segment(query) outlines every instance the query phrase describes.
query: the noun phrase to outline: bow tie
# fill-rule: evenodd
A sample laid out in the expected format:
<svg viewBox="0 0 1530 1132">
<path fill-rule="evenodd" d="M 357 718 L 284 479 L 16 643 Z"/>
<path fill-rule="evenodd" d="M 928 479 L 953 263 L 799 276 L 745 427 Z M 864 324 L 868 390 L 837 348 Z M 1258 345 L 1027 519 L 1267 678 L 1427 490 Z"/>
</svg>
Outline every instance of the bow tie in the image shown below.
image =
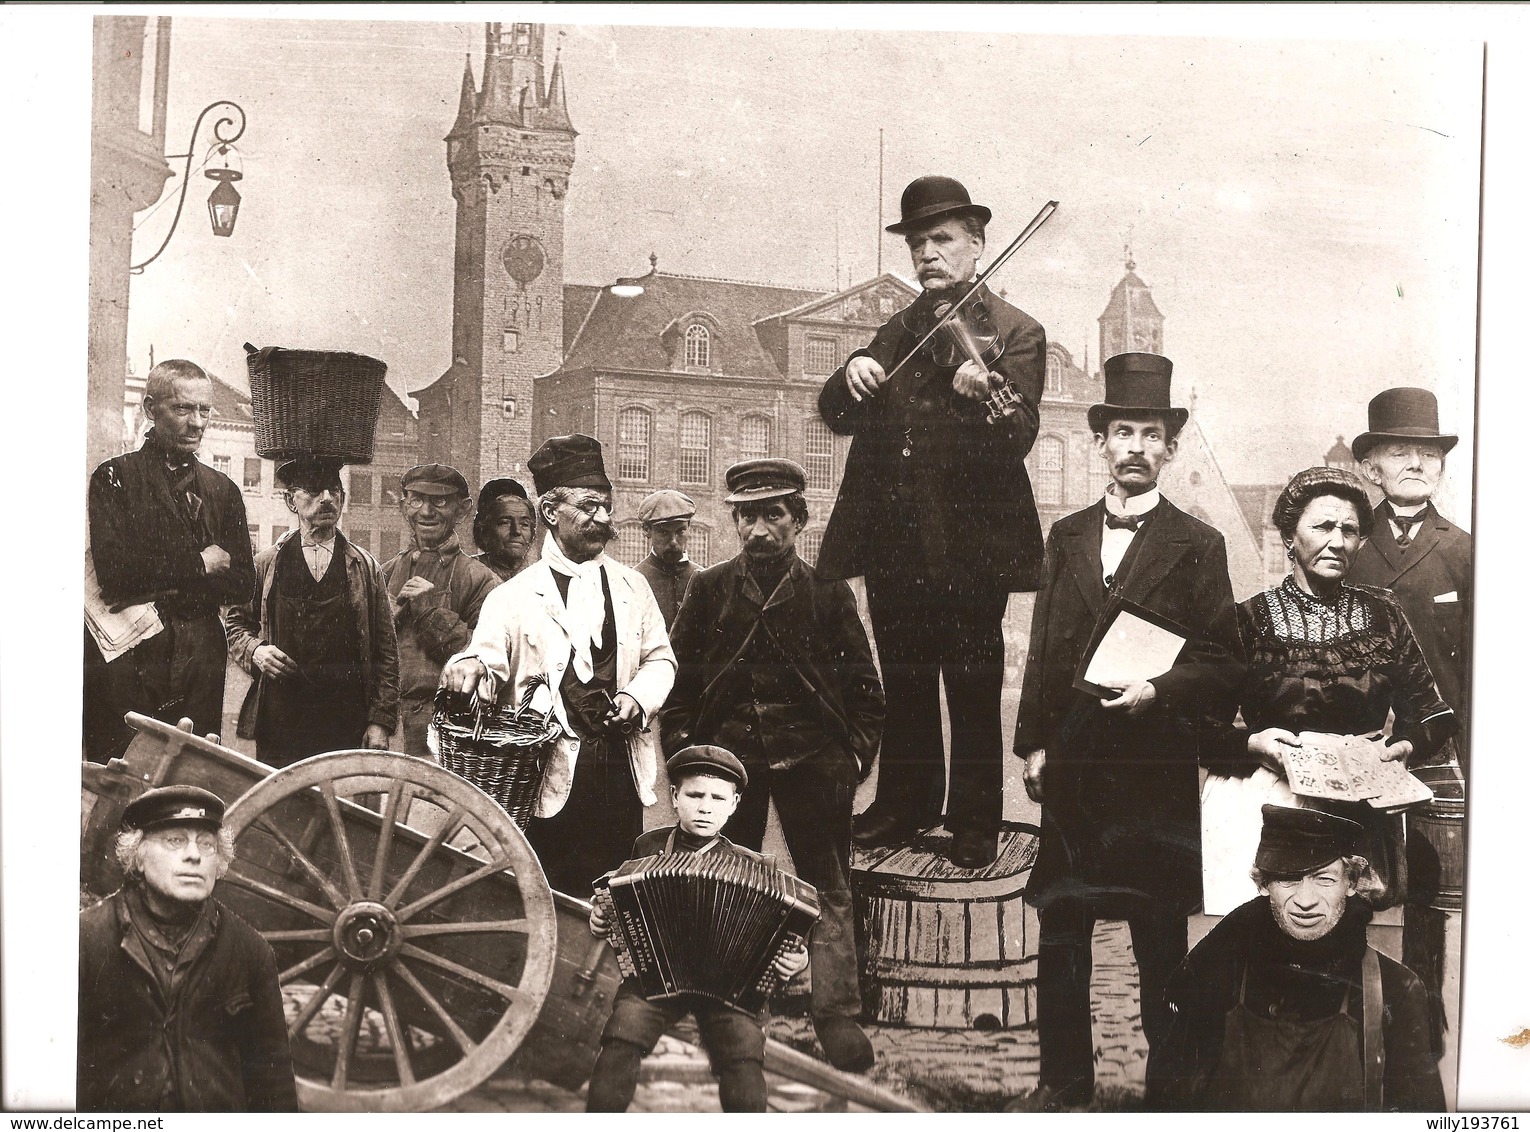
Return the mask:
<svg viewBox="0 0 1530 1132">
<path fill-rule="evenodd" d="M 1107 510 L 1105 514 L 1105 524 L 1108 529 L 1120 529 L 1129 530 L 1134 532 L 1142 526 L 1149 517 L 1148 513 L 1134 515 L 1130 514 L 1118 516 Z"/>
</svg>

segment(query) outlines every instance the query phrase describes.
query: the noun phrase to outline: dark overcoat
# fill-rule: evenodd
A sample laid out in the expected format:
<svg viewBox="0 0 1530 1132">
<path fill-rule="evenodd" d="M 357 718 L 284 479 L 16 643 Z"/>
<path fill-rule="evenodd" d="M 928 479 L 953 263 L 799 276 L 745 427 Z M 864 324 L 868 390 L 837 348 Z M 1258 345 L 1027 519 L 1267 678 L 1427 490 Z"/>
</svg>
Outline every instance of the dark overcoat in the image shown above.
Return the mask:
<svg viewBox="0 0 1530 1132">
<path fill-rule="evenodd" d="M 167 1082 L 171 1083 L 184 1111 L 297 1111 L 297 1101 L 280 988 L 272 949 L 250 925 L 213 899 L 205 914 L 211 917 L 211 939 L 191 964 L 169 1001 L 161 992 L 132 928 L 124 892 L 120 892 L 80 914 L 77 1070 L 77 1110 L 87 1112 L 160 1112 Z"/>
<path fill-rule="evenodd" d="M 858 402 L 849 394 L 842 367 L 823 385 L 818 402 L 821 418 L 834 433 L 853 437 L 839 494 L 821 543 L 816 569 L 828 579 L 864 576 L 876 564 L 888 566 L 887 546 L 896 541 L 920 548 L 924 577 L 978 594 L 1036 590 L 1042 575 L 1042 536 L 1024 459 L 1037 435 L 1045 369 L 1046 332 L 1032 317 L 994 296 L 984 299 L 1006 348 L 992 369 L 1007 378 L 1024 400 L 1016 415 L 988 425 L 982 404 L 952 391 L 955 368 L 936 365 L 926 346 L 873 396 Z M 888 372 L 916 346 L 919 314 L 933 302 L 926 293 L 880 328 L 869 346 L 850 355 L 874 357 Z"/>
<path fill-rule="evenodd" d="M 1231 721 L 1244 666 L 1222 535 L 1163 499 L 1135 538 L 1116 592 L 1183 626 L 1191 636 L 1171 670 L 1153 679 L 1157 699 L 1135 719 L 1102 710 L 1098 698 L 1074 689 L 1073 680 L 1107 600 L 1100 557 L 1104 501 L 1055 522 L 1047 543 L 1048 580 L 1036 599 L 1014 747 L 1018 755 L 1039 748 L 1046 750 L 1041 845 L 1026 897 L 1039 905 L 1060 896 L 1086 896 L 1100 911 L 1123 915 L 1148 898 L 1191 910 L 1200 903 L 1201 880 L 1198 759 L 1208 720 Z"/>
<path fill-rule="evenodd" d="M 1389 589 L 1399 601 L 1424 654 L 1443 699 L 1455 712 L 1465 739 L 1470 701 L 1472 602 L 1472 536 L 1444 518 L 1430 503 L 1409 547 L 1401 548 L 1396 544 L 1384 505 L 1378 507 L 1373 535 L 1359 551 L 1347 580 L 1351 583 Z"/>
</svg>

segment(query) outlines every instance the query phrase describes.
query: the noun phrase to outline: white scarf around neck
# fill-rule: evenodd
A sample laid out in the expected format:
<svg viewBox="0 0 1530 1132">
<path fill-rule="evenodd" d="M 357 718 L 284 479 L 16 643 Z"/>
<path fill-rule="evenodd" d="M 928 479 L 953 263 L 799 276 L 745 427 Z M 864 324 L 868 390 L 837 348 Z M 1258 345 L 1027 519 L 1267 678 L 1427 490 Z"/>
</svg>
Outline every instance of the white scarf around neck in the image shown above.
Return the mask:
<svg viewBox="0 0 1530 1132">
<path fill-rule="evenodd" d="M 605 604 L 601 581 L 600 570 L 606 559 L 604 552 L 583 563 L 575 563 L 564 554 L 549 529 L 544 538 L 541 558 L 550 568 L 570 578 L 566 602 L 567 615 L 566 620 L 571 641 L 576 676 L 586 684 L 593 678 L 592 648 L 601 634 L 605 616 Z"/>
</svg>

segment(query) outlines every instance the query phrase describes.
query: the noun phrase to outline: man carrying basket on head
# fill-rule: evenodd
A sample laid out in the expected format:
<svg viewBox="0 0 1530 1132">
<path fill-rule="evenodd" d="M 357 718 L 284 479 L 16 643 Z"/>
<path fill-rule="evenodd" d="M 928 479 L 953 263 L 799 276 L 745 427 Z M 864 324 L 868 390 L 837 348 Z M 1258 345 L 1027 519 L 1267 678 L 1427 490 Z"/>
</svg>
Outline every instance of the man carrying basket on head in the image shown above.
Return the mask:
<svg viewBox="0 0 1530 1132">
<path fill-rule="evenodd" d="M 611 520 L 611 485 L 605 473 L 599 442 L 585 435 L 549 438 L 529 460 L 546 534 L 539 561 L 494 590 L 485 602 L 469 647 L 446 664 L 441 683 L 448 691 L 467 695 L 491 686 L 498 701 L 520 706 L 530 689 L 535 710 L 552 710 L 562 731 L 549 754 L 540 794 L 526 831 L 554 890 L 584 894 L 599 876 L 622 863 L 642 828 L 642 808 L 656 802 L 658 745 L 653 723 L 673 684 L 676 664 L 660 611 L 644 578 L 603 553 L 615 533 Z"/>
</svg>

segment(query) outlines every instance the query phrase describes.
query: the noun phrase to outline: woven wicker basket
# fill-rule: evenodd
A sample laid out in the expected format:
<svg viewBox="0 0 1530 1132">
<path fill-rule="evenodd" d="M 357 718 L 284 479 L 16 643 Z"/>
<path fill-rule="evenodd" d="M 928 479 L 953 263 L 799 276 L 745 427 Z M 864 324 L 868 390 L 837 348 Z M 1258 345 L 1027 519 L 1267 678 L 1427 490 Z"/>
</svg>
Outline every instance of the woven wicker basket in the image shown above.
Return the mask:
<svg viewBox="0 0 1530 1132">
<path fill-rule="evenodd" d="M 530 709 L 533 693 L 547 682 L 535 679 L 528 688 L 519 707 L 484 703 L 475 694 L 463 709 L 460 698 L 442 690 L 438 694 L 428 736 L 429 747 L 447 769 L 474 783 L 504 808 L 517 825 L 524 827 L 540 794 L 548 757 L 562 730 L 550 708 L 545 715 Z"/>
<path fill-rule="evenodd" d="M 353 353 L 289 349 L 272 346 L 259 349 L 245 342 L 258 455 L 269 459 L 283 460 L 306 456 L 330 457 L 348 464 L 370 464 L 387 365 L 380 360 Z"/>
</svg>

